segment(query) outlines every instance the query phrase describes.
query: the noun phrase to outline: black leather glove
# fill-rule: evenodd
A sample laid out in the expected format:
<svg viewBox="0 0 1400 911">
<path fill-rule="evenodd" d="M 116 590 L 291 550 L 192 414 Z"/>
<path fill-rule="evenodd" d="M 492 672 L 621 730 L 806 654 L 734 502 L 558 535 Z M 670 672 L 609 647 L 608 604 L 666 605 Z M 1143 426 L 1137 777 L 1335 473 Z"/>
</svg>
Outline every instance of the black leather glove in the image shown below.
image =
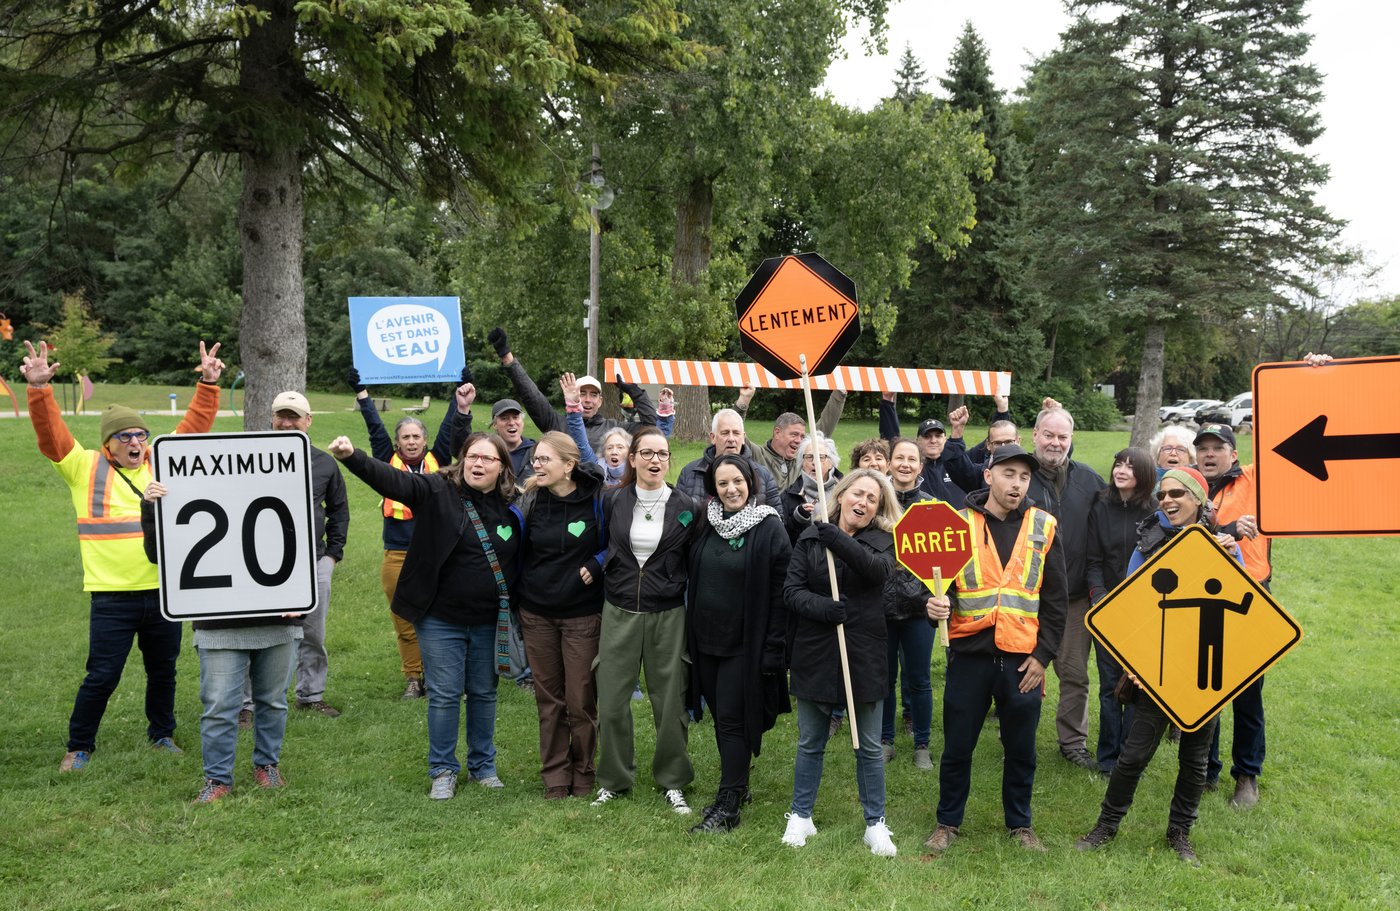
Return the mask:
<svg viewBox="0 0 1400 911">
<path fill-rule="evenodd" d="M 818 604 L 823 610 L 822 620 L 833 625 L 842 624 L 846 621 L 846 609 L 847 599 L 845 595 L 838 600 L 823 598 L 819 599 Z"/>
<path fill-rule="evenodd" d="M 474 383 L 474 374 L 469 363 L 464 363 L 460 376 L 460 381 L 459 385 L 463 384 Z"/>
<path fill-rule="evenodd" d="M 634 402 L 638 396 L 644 392 L 641 386 L 633 383 L 628 383 L 623 380 L 620 374 L 615 374 L 615 384 L 620 391 L 632 397 Z"/>
<path fill-rule="evenodd" d="M 761 674 L 766 675 L 775 675 L 783 673 L 785 669 L 784 653 L 780 650 L 765 650 L 761 656 Z"/>
<path fill-rule="evenodd" d="M 817 521 L 813 521 L 812 525 L 816 530 L 816 534 L 819 541 L 822 545 L 829 547 L 843 534 L 840 530 L 834 523 Z"/>
<path fill-rule="evenodd" d="M 353 365 L 347 372 L 345 376 L 346 381 L 350 388 L 357 394 L 367 388 L 361 381 L 359 372 Z"/>
<path fill-rule="evenodd" d="M 495 327 L 488 333 L 487 340 L 493 347 L 499 357 L 503 358 L 510 354 L 510 347 L 505 331 L 499 327 Z"/>
</svg>

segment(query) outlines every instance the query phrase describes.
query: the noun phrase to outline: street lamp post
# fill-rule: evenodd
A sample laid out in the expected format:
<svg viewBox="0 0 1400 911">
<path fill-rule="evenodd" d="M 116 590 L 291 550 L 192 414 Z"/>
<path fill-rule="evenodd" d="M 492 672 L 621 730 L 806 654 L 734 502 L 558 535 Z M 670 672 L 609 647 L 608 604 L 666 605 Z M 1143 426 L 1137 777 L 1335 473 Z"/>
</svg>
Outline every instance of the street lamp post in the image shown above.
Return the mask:
<svg viewBox="0 0 1400 911">
<path fill-rule="evenodd" d="M 587 345 L 586 368 L 589 375 L 598 376 L 598 351 L 600 272 L 600 212 L 610 206 L 614 198 L 614 191 L 605 185 L 599 148 L 597 143 L 593 144 L 588 181 L 596 192 L 590 212 L 589 274 L 589 290 L 587 317 L 585 321 L 587 333 Z"/>
</svg>

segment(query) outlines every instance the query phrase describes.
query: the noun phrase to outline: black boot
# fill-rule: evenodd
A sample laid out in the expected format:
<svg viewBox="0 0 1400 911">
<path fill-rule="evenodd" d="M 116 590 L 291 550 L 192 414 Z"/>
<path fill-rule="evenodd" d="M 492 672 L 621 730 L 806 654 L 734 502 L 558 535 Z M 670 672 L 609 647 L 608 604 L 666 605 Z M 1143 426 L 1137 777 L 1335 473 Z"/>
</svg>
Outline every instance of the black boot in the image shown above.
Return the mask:
<svg viewBox="0 0 1400 911">
<path fill-rule="evenodd" d="M 739 805 L 743 789 L 721 789 L 718 793 L 714 804 L 706 808 L 703 820 L 689 830 L 689 834 L 726 832 L 740 825 Z"/>
</svg>

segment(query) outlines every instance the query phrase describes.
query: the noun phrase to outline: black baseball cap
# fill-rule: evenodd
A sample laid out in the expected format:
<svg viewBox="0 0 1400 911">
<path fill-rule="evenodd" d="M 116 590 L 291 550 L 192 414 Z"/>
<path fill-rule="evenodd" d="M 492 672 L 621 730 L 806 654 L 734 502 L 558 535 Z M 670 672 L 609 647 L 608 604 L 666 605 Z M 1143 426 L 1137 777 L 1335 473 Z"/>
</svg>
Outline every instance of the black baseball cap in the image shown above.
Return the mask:
<svg viewBox="0 0 1400 911">
<path fill-rule="evenodd" d="M 1201 426 L 1192 444 L 1199 445 L 1204 437 L 1213 436 L 1228 444 L 1233 449 L 1237 448 L 1235 435 L 1229 426 L 1218 423 L 1208 423 Z"/>
<path fill-rule="evenodd" d="M 989 468 L 1011 461 L 1017 460 L 1026 462 L 1032 471 L 1038 470 L 1040 466 L 1038 459 L 1031 453 L 1014 443 L 1009 443 L 998 447 L 993 451 L 988 464 Z"/>
<path fill-rule="evenodd" d="M 925 420 L 920 424 L 917 435 L 921 437 L 931 432 L 946 433 L 944 423 L 936 419 L 931 418 Z"/>
<path fill-rule="evenodd" d="M 506 398 L 498 401 L 493 404 L 491 414 L 493 421 L 505 412 L 514 411 L 518 413 L 523 413 L 523 409 L 519 403 L 512 399 Z"/>
</svg>

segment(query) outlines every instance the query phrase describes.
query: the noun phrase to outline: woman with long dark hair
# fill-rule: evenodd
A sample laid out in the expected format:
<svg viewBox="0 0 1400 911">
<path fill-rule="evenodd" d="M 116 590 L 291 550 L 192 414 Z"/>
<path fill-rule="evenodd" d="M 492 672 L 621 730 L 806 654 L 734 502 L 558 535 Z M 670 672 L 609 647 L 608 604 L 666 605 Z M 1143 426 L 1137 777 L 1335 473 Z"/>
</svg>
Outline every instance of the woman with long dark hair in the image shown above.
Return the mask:
<svg viewBox="0 0 1400 911">
<path fill-rule="evenodd" d="M 702 695 L 713 717 L 721 774 L 716 797 L 691 833 L 727 831 L 740 824 L 739 805 L 748 793 L 750 759 L 760 754 L 763 734 L 772 727 L 778 714 L 789 711 L 784 661 L 787 614 L 782 595 L 792 547 L 775 509 L 762 503 L 763 491 L 749 460 L 737 455 L 722 455 L 712 462 L 705 475 L 706 504 L 701 531 L 690 548 L 687 636 L 692 662 L 690 709 L 698 714 Z"/>
<path fill-rule="evenodd" d="M 1154 511 L 1152 495 L 1157 478 L 1150 452 L 1145 449 L 1129 447 L 1115 454 L 1111 472 L 1111 485 L 1100 491 L 1089 511 L 1086 577 L 1091 604 L 1096 605 L 1124 580 L 1138 536 L 1138 525 Z M 1099 700 L 1099 732 L 1096 756 L 1102 775 L 1112 773 L 1127 733 L 1130 709 L 1113 696 L 1123 669 L 1107 650 L 1095 642 L 1095 656 L 1098 672 Z"/>
<path fill-rule="evenodd" d="M 682 815 L 691 813 L 683 791 L 694 777 L 687 744 L 685 633 L 686 564 L 691 539 L 698 526 L 698 504 L 665 481 L 671 457 L 668 438 L 653 426 L 641 426 L 633 437 L 622 484 L 604 495 L 604 516 L 608 534 L 604 603 L 596 669 L 600 749 L 596 776 L 598 787 L 593 806 L 601 806 L 630 790 L 636 780 L 635 752 L 631 697 L 640 672 L 644 669 L 656 732 L 652 777 L 671 809 Z"/>
<path fill-rule="evenodd" d="M 513 504 L 515 485 L 509 452 L 499 437 L 478 432 L 468 435 L 457 462 L 434 473 L 403 473 L 357 449 L 346 436 L 336 438 L 328 451 L 379 494 L 412 508 L 416 521 L 392 604 L 393 612 L 414 624 L 422 655 L 427 689 L 430 798 L 453 798 L 461 768 L 456 753 L 464 694 L 468 748 L 468 776 L 485 788 L 504 788 L 496 770 L 494 739 L 497 700 L 496 689 L 500 629 L 508 629 L 511 592 L 517 573 L 523 519 Z"/>
</svg>

